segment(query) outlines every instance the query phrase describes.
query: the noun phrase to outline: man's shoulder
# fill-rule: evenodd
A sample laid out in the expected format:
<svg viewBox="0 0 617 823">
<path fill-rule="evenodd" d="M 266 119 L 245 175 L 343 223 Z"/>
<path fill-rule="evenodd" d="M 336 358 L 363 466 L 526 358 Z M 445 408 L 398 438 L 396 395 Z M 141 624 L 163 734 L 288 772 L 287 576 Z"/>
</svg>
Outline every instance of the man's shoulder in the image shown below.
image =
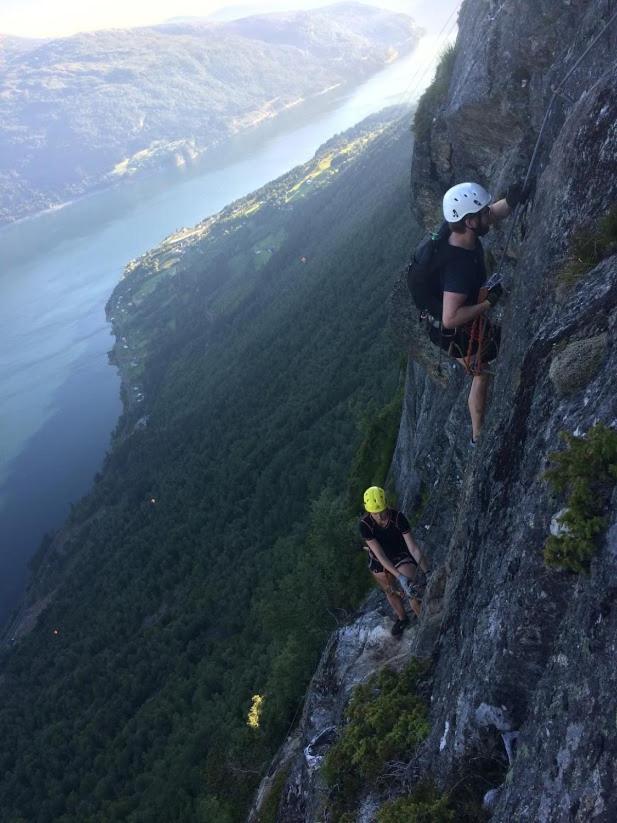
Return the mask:
<svg viewBox="0 0 617 823">
<path fill-rule="evenodd" d="M 483 248 L 478 238 L 476 247 L 473 249 L 468 249 L 461 246 L 449 244 L 444 244 L 442 255 L 443 265 L 454 264 L 458 266 L 473 265 L 475 260 L 480 258 L 483 254 Z"/>
<path fill-rule="evenodd" d="M 441 269 L 441 279 L 443 290 L 466 293 L 470 286 L 474 285 L 477 277 L 481 270 L 480 260 L 482 253 L 481 249 L 471 251 L 457 246 L 449 246 L 450 251 L 444 259 Z"/>
</svg>

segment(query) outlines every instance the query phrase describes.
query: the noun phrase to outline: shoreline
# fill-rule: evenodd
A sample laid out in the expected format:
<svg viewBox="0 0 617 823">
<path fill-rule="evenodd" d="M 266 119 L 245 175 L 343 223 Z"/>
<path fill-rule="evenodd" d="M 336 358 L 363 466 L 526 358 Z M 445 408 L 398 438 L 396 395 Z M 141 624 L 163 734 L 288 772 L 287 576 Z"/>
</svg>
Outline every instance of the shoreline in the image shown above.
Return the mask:
<svg viewBox="0 0 617 823">
<path fill-rule="evenodd" d="M 198 149 L 191 161 L 173 165 L 179 171 L 188 168 L 192 163 L 196 165 L 205 158 L 208 153 L 225 146 L 231 139 L 251 132 L 266 123 L 270 123 L 291 109 L 338 90 L 345 89 L 352 91 L 401 60 L 413 54 L 421 42 L 422 37 L 411 50 L 402 54 L 398 51 L 395 57 L 386 59 L 379 69 L 356 83 L 351 77 L 345 82 L 334 83 L 306 97 L 300 97 L 276 109 L 266 110 L 269 100 L 259 108 L 243 116 L 242 120 L 246 125 L 229 131 L 224 138 L 214 139 L 207 145 Z M 48 216 L 93 197 L 112 190 L 127 182 L 138 181 L 172 170 L 174 151 L 172 150 L 160 164 L 119 175 L 114 176 L 114 169 L 108 170 L 102 179 L 89 188 L 69 199 L 51 205 L 45 208 L 26 213 L 12 220 L 0 218 L 0 238 L 6 232 L 25 223 Z M 130 158 L 123 158 L 113 167 L 130 162 Z"/>
</svg>

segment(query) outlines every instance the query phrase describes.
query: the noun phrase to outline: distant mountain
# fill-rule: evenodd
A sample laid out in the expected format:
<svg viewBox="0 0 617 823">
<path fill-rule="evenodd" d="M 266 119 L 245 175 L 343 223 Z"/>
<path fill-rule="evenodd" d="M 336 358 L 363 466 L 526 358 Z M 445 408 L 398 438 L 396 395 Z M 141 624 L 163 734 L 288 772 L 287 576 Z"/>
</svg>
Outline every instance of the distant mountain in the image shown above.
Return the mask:
<svg viewBox="0 0 617 823">
<path fill-rule="evenodd" d="M 49 40 L 26 38 L 0 34 L 0 66 L 4 71 L 13 59 L 40 46 Z"/>
<path fill-rule="evenodd" d="M 245 5 L 235 5 L 233 6 L 227 6 L 218 9 L 211 13 L 208 17 L 210 20 L 227 21 L 249 16 L 254 15 L 255 8 Z M 270 10 L 266 3 L 262 8 L 262 13 L 268 13 Z M 310 7 L 311 3 L 306 3 L 304 7 L 306 8 Z"/>
<path fill-rule="evenodd" d="M 433 0 L 381 0 L 380 7 L 393 12 L 399 12 L 411 15 L 417 23 L 429 33 L 436 33 L 442 30 L 443 25 L 456 10 L 460 7 L 462 0 L 439 0 L 438 4 Z M 217 9 L 206 17 L 211 21 L 229 21 L 255 14 L 255 6 L 238 4 Z M 261 14 L 280 10 L 282 2 L 275 0 L 268 2 L 263 1 L 260 5 Z M 322 0 L 303 0 L 302 7 L 306 10 L 323 6 Z M 172 20 L 184 22 L 188 20 L 205 19 L 201 18 L 177 17 Z"/>
<path fill-rule="evenodd" d="M 347 3 L 311 11 L 256 16 L 226 23 L 195 19 L 130 30 L 111 30 L 46 41 L 34 41 L 8 37 L 0 39 L 0 222 L 8 222 L 145 170 L 191 163 L 205 150 L 303 100 L 333 86 L 360 81 L 415 46 L 420 32 L 410 17 L 355 3 Z"/>
</svg>

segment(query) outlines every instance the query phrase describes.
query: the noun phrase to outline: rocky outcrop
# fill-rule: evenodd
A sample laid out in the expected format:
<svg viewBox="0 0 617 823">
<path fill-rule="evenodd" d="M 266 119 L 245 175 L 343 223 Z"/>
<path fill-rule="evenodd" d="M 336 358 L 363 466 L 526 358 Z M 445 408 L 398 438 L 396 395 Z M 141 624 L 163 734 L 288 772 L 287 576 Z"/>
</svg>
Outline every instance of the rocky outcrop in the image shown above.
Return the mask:
<svg viewBox="0 0 617 823">
<path fill-rule="evenodd" d="M 598 421 L 617 427 L 617 400 L 613 381 L 617 368 L 617 254 L 593 263 L 574 286 L 564 287 L 559 278 L 572 233 L 581 225 L 592 225 L 617 204 L 617 130 L 616 66 L 617 21 L 571 78 L 549 117 L 540 148 L 535 196 L 523 211 L 504 265 L 506 293 L 501 312 L 503 335 L 484 431 L 478 448 L 470 450 L 466 400 L 469 379 L 449 363 L 440 363 L 421 339 L 403 283 L 393 298 L 393 323 L 411 355 L 398 444 L 392 466 L 400 502 L 408 511 L 422 497 L 418 534 L 439 570 L 428 589 L 433 603 L 424 612 L 408 652 L 433 655 L 431 733 L 422 751 L 421 770 L 445 789 L 490 742 L 501 739 L 509 770 L 505 781 L 486 797 L 492 820 L 541 822 L 617 820 L 615 716 L 617 711 L 615 640 L 617 633 L 617 498 L 614 494 L 606 531 L 587 576 L 547 568 L 541 552 L 554 515 L 564 506 L 544 480 L 549 454 L 561 448 L 560 431 L 583 434 Z M 551 2 L 467 0 L 462 7 L 455 62 L 447 102 L 435 114 L 430 139 L 416 146 L 412 166 L 412 198 L 419 223 L 432 226 L 442 192 L 455 182 L 476 178 L 496 194 L 524 171 L 553 89 L 616 8 L 605 1 Z M 313 777 L 303 782 L 296 771 L 295 793 L 304 797 L 302 809 L 289 818 L 284 794 L 279 820 L 315 821 Z M 499 258 L 505 239 L 504 230 L 496 230 L 487 244 L 489 262 Z"/>
<path fill-rule="evenodd" d="M 564 348 L 555 354 L 550 365 L 549 375 L 555 391 L 561 395 L 571 394 L 584 388 L 597 373 L 603 361 L 607 348 L 608 341 L 606 332 L 590 338 L 585 338 L 567 343 L 564 340 Z"/>
<path fill-rule="evenodd" d="M 343 714 L 353 688 L 367 679 L 372 673 L 386 665 L 399 670 L 410 657 L 416 630 L 415 626 L 401 637 L 392 637 L 390 630 L 392 623 L 380 596 L 376 593 L 371 596 L 354 622 L 339 629 L 332 635 L 311 683 L 298 728 L 284 744 L 268 775 L 262 784 L 249 818 L 252 823 L 259 823 L 261 805 L 267 798 L 267 790 L 275 781 L 277 773 L 288 771 L 279 811 L 279 819 L 290 823 L 322 819 L 327 799 L 327 789 L 320 775 L 320 767 L 324 756 L 336 736 L 343 719 Z"/>
</svg>

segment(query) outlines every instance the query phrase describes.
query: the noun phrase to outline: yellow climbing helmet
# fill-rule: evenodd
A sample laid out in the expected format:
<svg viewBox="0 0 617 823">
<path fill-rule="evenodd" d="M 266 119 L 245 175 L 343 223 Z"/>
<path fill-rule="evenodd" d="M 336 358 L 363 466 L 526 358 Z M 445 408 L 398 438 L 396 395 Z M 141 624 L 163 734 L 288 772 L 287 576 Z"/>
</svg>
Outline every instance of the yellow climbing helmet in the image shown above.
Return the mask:
<svg viewBox="0 0 617 823">
<path fill-rule="evenodd" d="M 376 486 L 371 486 L 364 493 L 364 506 L 366 511 L 370 513 L 376 513 L 384 511 L 387 507 L 384 489 Z"/>
</svg>

